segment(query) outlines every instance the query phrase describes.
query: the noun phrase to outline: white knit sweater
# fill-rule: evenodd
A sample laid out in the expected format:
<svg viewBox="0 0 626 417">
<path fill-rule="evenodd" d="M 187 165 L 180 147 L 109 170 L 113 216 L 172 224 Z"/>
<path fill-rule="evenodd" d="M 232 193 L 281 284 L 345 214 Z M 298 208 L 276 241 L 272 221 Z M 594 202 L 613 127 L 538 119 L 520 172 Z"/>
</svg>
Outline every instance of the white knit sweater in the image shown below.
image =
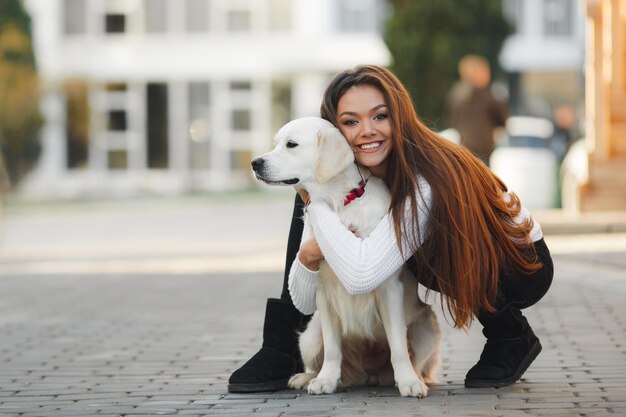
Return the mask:
<svg viewBox="0 0 626 417">
<path fill-rule="evenodd" d="M 355 295 L 369 293 L 375 289 L 397 270 L 413 255 L 407 243 L 408 239 L 401 239 L 403 251 L 398 248 L 396 241 L 392 218 L 390 214 L 383 217 L 376 227 L 367 238 L 362 239 L 354 235 L 340 220 L 338 215 L 332 211 L 328 205 L 318 202 L 309 204 L 307 211 L 307 223 L 312 227 L 314 235 L 326 260 L 348 293 Z M 319 271 L 311 271 L 302 264 L 297 255 L 290 270 L 288 286 L 294 305 L 304 314 L 312 314 L 316 309 L 316 293 Z M 421 177 L 419 183 L 422 194 L 417 193 L 416 200 L 419 213 L 419 231 L 425 230 L 431 205 L 431 188 Z M 543 236 L 539 223 L 535 221 L 530 236 L 533 242 L 540 240 Z M 523 206 L 515 221 L 520 224 L 531 217 L 529 211 Z M 405 218 L 410 219 L 410 204 L 405 204 Z M 424 236 L 418 236 L 418 244 L 422 244 Z M 509 195 L 505 194 L 503 198 L 508 201 Z"/>
</svg>

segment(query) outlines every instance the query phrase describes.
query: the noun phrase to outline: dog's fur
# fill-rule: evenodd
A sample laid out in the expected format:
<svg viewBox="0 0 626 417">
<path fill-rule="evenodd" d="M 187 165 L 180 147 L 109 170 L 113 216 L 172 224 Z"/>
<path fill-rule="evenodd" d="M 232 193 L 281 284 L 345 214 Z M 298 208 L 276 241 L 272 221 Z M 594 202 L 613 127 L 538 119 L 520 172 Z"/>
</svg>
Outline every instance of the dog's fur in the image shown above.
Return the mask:
<svg viewBox="0 0 626 417">
<path fill-rule="evenodd" d="M 433 382 L 439 362 L 440 332 L 436 317 L 429 306 L 419 300 L 417 280 L 403 267 L 370 294 L 350 296 L 326 262 L 321 261 L 316 301 L 318 309 L 300 338 L 300 349 L 307 373 L 296 374 L 289 380 L 289 386 L 296 389 L 308 388 L 310 394 L 333 393 L 340 382 L 342 387 L 354 385 L 391 385 L 395 381 L 402 396 L 424 397 L 429 390 L 424 382 Z M 276 185 L 291 185 L 307 190 L 312 201 L 324 201 L 338 213 L 343 223 L 359 237 L 367 237 L 388 210 L 390 203 L 390 193 L 381 179 L 369 176 L 364 195 L 344 207 L 343 202 L 346 195 L 360 183 L 362 173 L 370 173 L 356 166 L 351 148 L 338 129 L 324 119 L 309 117 L 289 122 L 276 134 L 276 149 L 252 161 L 254 172 L 259 180 Z"/>
</svg>

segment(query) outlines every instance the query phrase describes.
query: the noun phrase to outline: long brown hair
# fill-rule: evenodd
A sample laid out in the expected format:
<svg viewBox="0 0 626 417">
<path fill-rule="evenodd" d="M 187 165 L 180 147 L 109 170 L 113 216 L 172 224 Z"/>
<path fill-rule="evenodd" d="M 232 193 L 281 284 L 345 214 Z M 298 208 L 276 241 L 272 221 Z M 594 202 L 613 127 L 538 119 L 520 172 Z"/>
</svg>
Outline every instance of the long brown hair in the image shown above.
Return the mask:
<svg viewBox="0 0 626 417">
<path fill-rule="evenodd" d="M 456 327 L 467 327 L 480 310 L 493 311 L 498 289 L 498 279 L 501 268 L 513 268 L 529 275 L 541 267 L 528 234 L 533 226 L 532 219 L 519 225 L 513 219 L 521 210 L 520 200 L 513 192 L 506 202 L 502 194 L 507 191 L 507 186 L 470 152 L 431 131 L 418 118 L 407 90 L 389 70 L 378 66 L 359 66 L 336 75 L 326 89 L 321 107 L 321 116 L 338 126 L 337 109 L 339 99 L 351 86 L 370 85 L 382 92 L 388 109 L 392 131 L 393 149 L 388 158 L 386 177 L 392 198 L 390 207 L 397 239 L 408 239 L 417 263 L 420 282 L 433 284 L 446 298 L 447 309 Z M 416 195 L 423 192 L 419 188 L 418 174 L 430 184 L 432 205 L 425 231 L 419 229 Z M 404 218 L 406 200 L 411 204 L 411 219 Z M 426 236 L 420 246 L 418 236 Z"/>
</svg>

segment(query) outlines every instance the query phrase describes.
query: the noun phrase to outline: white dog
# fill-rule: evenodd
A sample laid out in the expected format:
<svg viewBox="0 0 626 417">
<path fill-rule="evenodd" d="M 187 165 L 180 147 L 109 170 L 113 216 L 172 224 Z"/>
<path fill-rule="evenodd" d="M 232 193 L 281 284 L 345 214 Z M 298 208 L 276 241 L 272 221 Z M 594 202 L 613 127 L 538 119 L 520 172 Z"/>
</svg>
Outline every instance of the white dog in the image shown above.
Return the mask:
<svg viewBox="0 0 626 417">
<path fill-rule="evenodd" d="M 439 363 L 440 332 L 437 320 L 430 307 L 419 300 L 417 280 L 403 267 L 371 293 L 363 295 L 349 295 L 325 261 L 320 262 L 320 278 L 316 295 L 317 309 L 307 328 L 300 336 L 300 349 L 307 373 L 295 374 L 289 381 L 290 388 L 301 389 L 307 387 L 310 394 L 333 393 L 339 384 L 343 387 L 355 385 L 391 385 L 395 381 L 402 396 L 425 397 L 428 391 L 425 382 L 432 382 Z M 275 136 L 276 148 L 251 162 L 257 179 L 269 184 L 301 187 L 309 193 L 311 201 L 325 201 L 338 213 L 343 223 L 359 237 L 365 238 L 388 211 L 390 203 L 389 191 L 383 181 L 356 166 L 351 148 L 339 130 L 322 118 L 308 117 L 288 122 Z M 369 176 L 365 186 L 362 173 Z M 344 205 L 347 195 L 351 203 Z"/>
</svg>

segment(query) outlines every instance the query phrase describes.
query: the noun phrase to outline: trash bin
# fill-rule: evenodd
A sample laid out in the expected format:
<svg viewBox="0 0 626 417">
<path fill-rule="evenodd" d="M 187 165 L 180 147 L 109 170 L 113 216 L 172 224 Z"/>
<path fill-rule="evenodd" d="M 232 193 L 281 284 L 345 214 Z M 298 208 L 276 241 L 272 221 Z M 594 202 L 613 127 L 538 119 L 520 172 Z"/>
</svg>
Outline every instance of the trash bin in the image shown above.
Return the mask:
<svg viewBox="0 0 626 417">
<path fill-rule="evenodd" d="M 490 158 L 490 169 L 507 184 L 508 188 L 519 196 L 524 206 L 530 209 L 543 209 L 556 207 L 557 198 L 557 170 L 558 164 L 556 156 L 549 144 L 554 132 L 553 124 L 548 120 L 542 118 L 514 116 L 508 119 L 506 125 L 506 139 L 497 145 Z"/>
</svg>

